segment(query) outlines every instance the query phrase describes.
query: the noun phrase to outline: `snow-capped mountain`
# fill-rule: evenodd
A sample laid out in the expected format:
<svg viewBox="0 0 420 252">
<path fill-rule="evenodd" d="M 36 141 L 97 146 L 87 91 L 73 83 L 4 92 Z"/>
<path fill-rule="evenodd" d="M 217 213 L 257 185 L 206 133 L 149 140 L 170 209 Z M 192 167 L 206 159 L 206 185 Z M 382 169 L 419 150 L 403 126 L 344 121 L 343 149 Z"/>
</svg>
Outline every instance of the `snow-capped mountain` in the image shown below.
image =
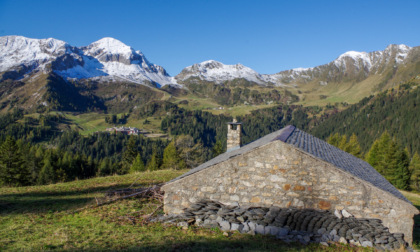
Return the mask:
<svg viewBox="0 0 420 252">
<path fill-rule="evenodd" d="M 286 83 L 290 84 L 305 83 L 314 80 L 318 81 L 322 85 L 327 85 L 328 82 L 339 82 L 345 80 L 354 79 L 359 81 L 371 75 L 380 74 L 384 71 L 394 68 L 398 68 L 398 66 L 404 64 L 410 60 L 410 58 L 417 57 L 418 48 L 414 48 L 404 45 L 389 45 L 384 51 L 362 52 L 350 51 L 343 54 L 333 61 L 327 64 L 310 68 L 300 68 L 284 71 L 271 75 L 265 75 L 266 79 L 278 85 Z"/>
<path fill-rule="evenodd" d="M 47 39 L 32 39 L 19 36 L 7 36 L 5 37 L 0 37 L 0 72 L 11 71 L 17 71 L 21 73 L 28 73 L 36 69 L 44 71 L 47 65 L 58 58 L 66 54 L 73 54 L 73 48 L 63 41 L 51 38 Z"/>
<path fill-rule="evenodd" d="M 163 67 L 150 63 L 140 51 L 136 51 L 118 40 L 111 38 L 104 38 L 93 43 L 85 47 L 78 48 L 70 45 L 63 41 L 50 38 L 48 39 L 32 39 L 19 36 L 6 36 L 0 38 L 0 72 L 8 72 L 5 76 L 10 77 L 23 78 L 25 74 L 29 74 L 42 71 L 43 72 L 53 71 L 63 77 L 80 79 L 91 78 L 95 78 L 111 80 L 120 78 L 141 84 L 148 82 L 153 82 L 160 86 L 168 84 L 176 84 L 175 80 L 169 76 Z"/>
<path fill-rule="evenodd" d="M 191 78 L 195 78 L 220 84 L 226 81 L 241 78 L 262 85 L 273 84 L 277 86 L 294 86 L 312 81 L 316 81 L 323 85 L 327 85 L 330 81 L 337 82 L 350 79 L 356 79 L 360 81 L 370 75 L 379 74 L 388 69 L 397 67 L 413 57 L 417 57 L 414 52 L 416 48 L 412 48 L 405 45 L 389 45 L 385 50 L 372 52 L 371 53 L 350 51 L 343 54 L 333 61 L 327 64 L 310 68 L 297 68 L 280 72 L 275 74 L 261 74 L 247 67 L 240 64 L 234 65 L 225 65 L 219 62 L 211 60 L 207 61 L 187 67 L 179 74 L 175 78 L 180 83 L 184 82 Z"/>
<path fill-rule="evenodd" d="M 225 81 L 242 78 L 243 79 L 260 84 L 266 84 L 266 81 L 263 76 L 250 68 L 240 64 L 232 65 L 225 65 L 217 61 L 213 60 L 209 60 L 187 67 L 179 74 L 175 78 L 179 81 L 184 81 L 190 78 L 195 77 L 205 81 L 214 82 L 217 84 L 221 84 Z"/>
</svg>

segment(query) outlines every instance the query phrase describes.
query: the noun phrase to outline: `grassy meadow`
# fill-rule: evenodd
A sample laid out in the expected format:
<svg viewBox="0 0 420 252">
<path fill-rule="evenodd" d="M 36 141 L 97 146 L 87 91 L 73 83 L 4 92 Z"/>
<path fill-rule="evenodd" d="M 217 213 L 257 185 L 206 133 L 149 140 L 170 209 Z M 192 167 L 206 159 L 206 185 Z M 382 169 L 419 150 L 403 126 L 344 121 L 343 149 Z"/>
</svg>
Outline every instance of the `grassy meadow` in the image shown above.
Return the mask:
<svg viewBox="0 0 420 252">
<path fill-rule="evenodd" d="M 226 234 L 217 229 L 208 229 L 193 227 L 186 229 L 159 223 L 145 223 L 145 215 L 152 213 L 162 204 L 156 201 L 132 198 L 97 207 L 95 197 L 103 197 L 105 191 L 113 189 L 127 188 L 135 181 L 134 187 L 142 187 L 167 181 L 180 175 L 186 171 L 160 170 L 161 171 L 139 173 L 119 176 L 102 177 L 44 186 L 39 186 L 8 188 L 0 188 L 0 251 L 41 251 L 48 250 L 71 251 L 79 250 L 88 251 L 96 250 L 157 251 L 329 251 L 371 251 L 371 249 L 353 247 L 335 244 L 326 247 L 314 244 L 307 246 L 285 243 L 268 236 L 239 234 L 238 232 Z M 161 209 L 156 214 L 163 214 Z"/>
</svg>

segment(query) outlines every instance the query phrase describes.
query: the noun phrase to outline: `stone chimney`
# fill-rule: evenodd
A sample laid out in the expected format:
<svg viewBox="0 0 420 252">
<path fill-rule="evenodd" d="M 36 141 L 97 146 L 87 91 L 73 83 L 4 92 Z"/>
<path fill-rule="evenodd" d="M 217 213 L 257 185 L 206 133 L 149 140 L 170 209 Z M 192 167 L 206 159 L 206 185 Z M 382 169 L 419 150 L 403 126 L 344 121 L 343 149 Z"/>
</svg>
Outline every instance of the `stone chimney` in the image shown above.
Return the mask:
<svg viewBox="0 0 420 252">
<path fill-rule="evenodd" d="M 227 152 L 234 150 L 239 149 L 241 145 L 241 127 L 242 123 L 238 123 L 236 119 L 233 119 L 233 122 L 229 122 L 228 124 L 227 143 Z"/>
</svg>

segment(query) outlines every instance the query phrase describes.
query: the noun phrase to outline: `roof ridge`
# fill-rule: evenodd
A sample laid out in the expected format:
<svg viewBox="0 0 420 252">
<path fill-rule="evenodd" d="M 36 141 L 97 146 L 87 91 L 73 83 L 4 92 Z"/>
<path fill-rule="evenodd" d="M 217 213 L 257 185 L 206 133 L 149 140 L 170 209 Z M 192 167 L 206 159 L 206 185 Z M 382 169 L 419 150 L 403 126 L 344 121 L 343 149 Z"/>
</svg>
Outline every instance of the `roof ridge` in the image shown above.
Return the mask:
<svg viewBox="0 0 420 252">
<path fill-rule="evenodd" d="M 292 134 L 295 130 L 297 128 L 293 125 L 287 125 L 287 126 L 283 128 L 283 130 L 280 135 L 273 139 L 272 141 L 276 141 L 279 140 L 283 142 L 286 142 L 287 140 Z"/>
</svg>

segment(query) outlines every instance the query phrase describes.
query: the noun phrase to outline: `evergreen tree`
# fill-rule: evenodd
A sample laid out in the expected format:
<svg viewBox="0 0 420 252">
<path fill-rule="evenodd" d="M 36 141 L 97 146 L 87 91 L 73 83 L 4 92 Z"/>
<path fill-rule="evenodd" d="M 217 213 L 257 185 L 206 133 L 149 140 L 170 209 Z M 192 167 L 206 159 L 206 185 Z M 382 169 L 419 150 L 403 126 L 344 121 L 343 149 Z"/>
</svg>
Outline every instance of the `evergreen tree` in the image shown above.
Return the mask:
<svg viewBox="0 0 420 252">
<path fill-rule="evenodd" d="M 187 135 L 182 135 L 177 138 L 175 143 L 176 147 L 176 148 L 180 150 L 180 157 L 185 164 L 187 168 L 193 168 L 202 163 L 204 158 L 203 156 L 203 152 L 204 152 L 202 144 L 198 143 L 194 145 L 194 140 L 191 136 Z"/>
<path fill-rule="evenodd" d="M 398 151 L 398 147 L 396 143 L 391 140 L 386 142 L 388 145 L 379 146 L 383 148 L 384 148 L 382 152 L 383 152 L 383 158 L 380 160 L 379 165 L 381 168 L 383 172 L 383 176 L 389 181 L 393 184 L 395 185 L 396 180 L 395 175 L 398 164 L 398 158 L 399 154 Z"/>
<path fill-rule="evenodd" d="M 110 161 L 111 160 L 107 157 L 105 157 L 100 163 L 98 172 L 99 176 L 103 176 L 110 175 L 112 173 L 112 169 Z"/>
<path fill-rule="evenodd" d="M 129 172 L 132 173 L 136 172 L 140 172 L 145 171 L 145 166 L 140 155 L 141 154 L 137 154 L 137 156 L 134 161 L 130 168 Z"/>
<path fill-rule="evenodd" d="M 218 140 L 217 140 L 212 150 L 212 156 L 215 157 L 223 153 L 224 153 L 223 146 L 222 142 Z"/>
<path fill-rule="evenodd" d="M 409 161 L 408 152 L 407 150 L 400 147 L 397 152 L 397 156 L 396 165 L 394 169 L 394 183 L 393 183 L 396 187 L 397 188 L 402 190 L 406 190 L 409 188 L 410 182 L 410 176 L 411 176 L 409 168 Z"/>
<path fill-rule="evenodd" d="M 346 144 L 345 151 L 351 154 L 356 157 L 360 158 L 362 156 L 361 154 L 361 150 L 360 145 L 358 141 L 357 136 L 353 133 L 349 140 L 350 141 Z"/>
<path fill-rule="evenodd" d="M 129 168 L 134 161 L 138 153 L 138 149 L 135 136 L 130 136 L 128 143 L 124 152 L 123 155 L 122 159 L 123 165 L 125 168 Z"/>
<path fill-rule="evenodd" d="M 47 154 L 44 160 L 44 164 L 39 174 L 38 179 L 38 184 L 42 185 L 54 183 L 56 179 L 55 176 L 56 175 L 52 164 L 52 159 L 51 154 Z"/>
<path fill-rule="evenodd" d="M 382 157 L 382 156 L 379 149 L 379 140 L 376 140 L 373 144 L 370 149 L 366 155 L 365 160 L 380 173 L 382 172 L 378 169 L 378 166 L 379 162 Z"/>
<path fill-rule="evenodd" d="M 29 184 L 31 178 L 30 173 L 24 163 L 23 157 L 14 139 L 10 135 L 0 147 L 0 184 L 16 186 L 26 185 Z"/>
<path fill-rule="evenodd" d="M 162 168 L 167 169 L 169 168 L 174 169 L 178 169 L 180 168 L 179 165 L 180 160 L 175 146 L 175 142 L 173 141 L 172 140 L 164 150 Z"/>
<path fill-rule="evenodd" d="M 29 171 L 30 175 L 30 183 L 31 185 L 36 184 L 37 178 L 40 171 L 42 167 L 42 157 L 40 158 L 36 156 L 37 148 L 34 146 L 30 146 L 29 143 L 23 151 L 23 154 L 25 162 L 26 169 Z"/>
<path fill-rule="evenodd" d="M 387 171 L 388 166 L 390 165 L 389 162 L 395 158 L 396 147 L 395 143 L 391 147 L 391 139 L 388 133 L 385 131 L 379 139 L 375 140 L 371 148 L 366 156 L 366 161 L 374 167 L 377 171 L 388 179 L 390 175 L 390 171 Z"/>
<path fill-rule="evenodd" d="M 412 186 L 415 190 L 420 191 L 420 157 L 418 153 L 416 152 L 415 152 L 410 162 L 409 168 L 411 173 L 411 179 L 410 177 L 411 182 L 410 182 Z"/>
<path fill-rule="evenodd" d="M 330 135 L 327 140 L 328 143 L 334 146 L 338 147 L 341 139 L 341 135 L 338 133 L 333 134 L 335 135 Z"/>
<path fill-rule="evenodd" d="M 346 151 L 347 143 L 347 137 L 346 135 L 342 135 L 340 140 L 338 144 L 338 148 L 340 148 L 342 150 Z"/>
<path fill-rule="evenodd" d="M 370 164 L 381 174 L 389 181 L 395 186 L 400 189 L 408 189 L 410 180 L 409 160 L 408 155 L 408 151 L 404 149 L 400 146 L 393 140 L 391 138 L 387 132 L 385 131 L 378 140 L 375 141 L 371 148 L 366 156 L 366 161 Z"/>
<path fill-rule="evenodd" d="M 157 156 L 156 151 L 154 151 L 151 158 L 147 164 L 147 170 L 150 171 L 155 171 L 159 169 L 159 161 Z"/>
</svg>

